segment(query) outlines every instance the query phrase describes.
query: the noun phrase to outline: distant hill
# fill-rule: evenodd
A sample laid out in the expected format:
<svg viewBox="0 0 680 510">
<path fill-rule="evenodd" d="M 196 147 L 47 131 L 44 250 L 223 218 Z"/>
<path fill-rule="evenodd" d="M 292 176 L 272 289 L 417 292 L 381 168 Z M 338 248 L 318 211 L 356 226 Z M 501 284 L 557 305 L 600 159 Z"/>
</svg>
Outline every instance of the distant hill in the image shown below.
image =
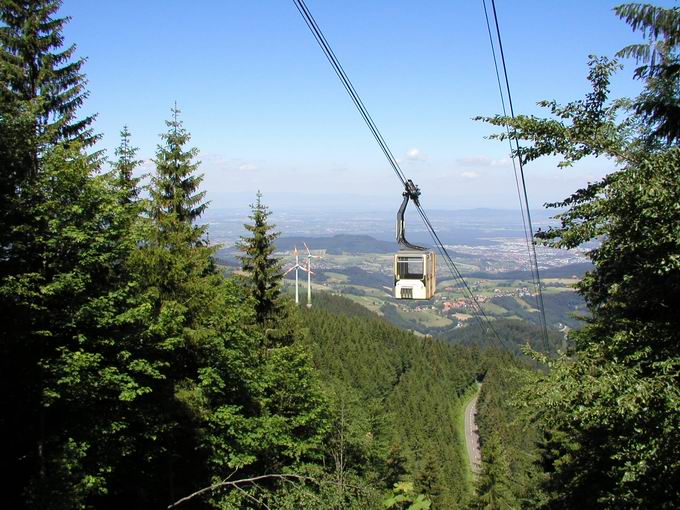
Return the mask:
<svg viewBox="0 0 680 510">
<path fill-rule="evenodd" d="M 307 243 L 311 250 L 326 250 L 328 254 L 336 255 L 347 253 L 376 253 L 383 254 L 398 251 L 398 246 L 396 242 L 382 241 L 367 235 L 338 234 L 331 237 L 283 237 L 276 240 L 276 246 L 278 251 L 288 251 L 293 250 L 296 245 L 298 249 L 303 250 L 303 243 Z"/>
</svg>

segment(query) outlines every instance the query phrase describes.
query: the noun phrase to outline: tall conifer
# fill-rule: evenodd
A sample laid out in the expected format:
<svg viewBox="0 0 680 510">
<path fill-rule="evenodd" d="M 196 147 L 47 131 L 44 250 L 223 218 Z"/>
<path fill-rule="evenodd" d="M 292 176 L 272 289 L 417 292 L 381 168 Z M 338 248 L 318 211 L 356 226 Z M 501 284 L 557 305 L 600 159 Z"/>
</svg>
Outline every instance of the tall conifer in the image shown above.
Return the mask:
<svg viewBox="0 0 680 510">
<path fill-rule="evenodd" d="M 90 388 L 79 379 L 89 362 L 96 359 L 94 343 L 102 340 L 101 322 L 110 310 L 89 315 L 100 304 L 106 308 L 116 277 L 111 265 L 122 257 L 116 205 L 106 201 L 107 187 L 103 180 L 92 177 L 96 167 L 80 153 L 79 146 L 94 142 L 90 126 L 94 118 L 76 119 L 77 111 L 86 97 L 84 76 L 79 72 L 85 60 L 72 61 L 75 45 L 63 50 L 62 30 L 69 19 L 55 17 L 61 1 L 0 1 L 0 316 L 7 319 L 0 325 L 0 385 L 3 389 L 5 411 L 0 422 L 0 433 L 9 446 L 1 462 L 12 490 L 3 503 L 15 509 L 32 504 L 37 508 L 51 500 L 52 506 L 75 507 L 80 498 L 88 496 L 87 479 L 91 489 L 100 483 L 95 473 L 99 467 L 84 467 L 88 440 L 79 443 L 79 434 L 72 427 L 76 415 L 64 388 L 73 380 L 86 394 Z M 83 362 L 80 366 L 69 365 L 67 358 L 72 351 Z M 78 415 L 82 424 L 93 425 L 88 416 Z M 68 149 L 63 142 L 77 141 Z"/>
<path fill-rule="evenodd" d="M 484 447 L 482 461 L 482 470 L 477 481 L 477 489 L 478 495 L 473 507 L 482 510 L 510 510 L 518 507 L 518 503 L 513 494 L 509 462 L 499 437 L 496 433 L 492 433 Z"/>
<path fill-rule="evenodd" d="M 62 30 L 71 18 L 55 16 L 61 5 L 61 0 L 0 0 L 0 66 L 2 73 L 0 84 L 0 96 L 2 101 L 7 103 L 24 104 L 24 108 L 31 106 L 34 117 L 31 135 L 36 135 L 35 144 L 32 148 L 32 166 L 26 171 L 37 172 L 37 157 L 40 147 L 62 141 L 78 141 L 85 145 L 92 145 L 96 139 L 91 127 L 95 116 L 87 116 L 78 120 L 77 111 L 87 97 L 86 80 L 81 71 L 86 59 L 72 60 L 77 46 L 71 45 L 64 49 Z"/>
<path fill-rule="evenodd" d="M 271 212 L 262 202 L 262 194 L 258 191 L 255 204 L 251 204 L 251 223 L 243 226 L 252 234 L 248 236 L 242 236 L 238 246 L 243 253 L 241 260 L 242 268 L 248 275 L 250 291 L 255 301 L 256 316 L 258 324 L 264 324 L 267 319 L 280 309 L 279 298 L 281 292 L 280 288 L 282 277 L 280 261 L 272 255 L 275 250 L 274 241 L 280 234 L 274 231 L 275 226 L 267 222 Z"/>
<path fill-rule="evenodd" d="M 142 162 L 136 159 L 138 148 L 131 145 L 131 134 L 127 126 L 124 126 L 120 133 L 121 140 L 119 145 L 115 150 L 115 155 L 118 157 L 113 166 L 114 178 L 115 182 L 121 193 L 121 202 L 124 204 L 129 204 L 136 201 L 139 196 L 140 191 L 139 187 L 140 177 L 134 177 L 133 172 Z"/>
<path fill-rule="evenodd" d="M 208 204 L 203 201 L 205 197 L 205 191 L 197 192 L 204 175 L 196 173 L 200 163 L 195 160 L 199 152 L 197 148 L 186 148 L 186 144 L 190 141 L 191 137 L 179 119 L 180 110 L 175 106 L 171 109 L 172 115 L 171 120 L 165 122 L 169 130 L 161 136 L 163 143 L 158 146 L 154 162 L 156 166 L 156 174 L 152 177 L 151 196 L 151 215 L 157 221 L 162 221 L 170 215 L 177 222 L 192 225 L 204 211 Z M 193 230 L 198 240 L 207 229 L 193 225 Z"/>
</svg>

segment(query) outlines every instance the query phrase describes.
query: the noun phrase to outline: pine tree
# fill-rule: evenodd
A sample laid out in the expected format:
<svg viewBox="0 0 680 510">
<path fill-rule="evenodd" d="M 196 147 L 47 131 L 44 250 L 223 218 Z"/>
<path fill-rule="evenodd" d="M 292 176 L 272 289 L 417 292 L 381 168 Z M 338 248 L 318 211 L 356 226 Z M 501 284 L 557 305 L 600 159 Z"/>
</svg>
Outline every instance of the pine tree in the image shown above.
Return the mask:
<svg viewBox="0 0 680 510">
<path fill-rule="evenodd" d="M 72 61 L 76 46 L 63 49 L 63 29 L 69 19 L 54 16 L 62 3 L 57 0 L 0 0 L 0 249 L 3 255 L 0 259 L 0 275 L 7 274 L 27 265 L 27 261 L 18 260 L 12 253 L 19 246 L 33 242 L 31 228 L 14 228 L 27 223 L 36 204 L 27 202 L 28 198 L 21 194 L 32 187 L 30 180 L 39 172 L 39 155 L 59 141 L 76 141 L 87 146 L 95 141 L 90 126 L 95 117 L 76 118 L 77 111 L 87 96 L 84 77 L 81 71 L 85 59 Z M 31 194 L 32 200 L 41 201 L 35 194 Z"/>
<path fill-rule="evenodd" d="M 9 446 L 1 461 L 6 484 L 13 489 L 3 503 L 16 509 L 27 505 L 72 508 L 102 488 L 101 469 L 106 469 L 105 455 L 94 461 L 87 449 L 105 434 L 106 425 L 92 403 L 116 386 L 113 368 L 106 377 L 88 377 L 102 367 L 100 356 L 110 338 L 110 318 L 120 304 L 118 268 L 128 246 L 120 240 L 125 236 L 117 204 L 108 199 L 115 194 L 105 177 L 93 177 L 99 167 L 82 154 L 79 147 L 94 142 L 90 126 L 94 117 L 76 120 L 77 111 L 86 97 L 85 80 L 80 71 L 84 60 L 71 61 L 75 46 L 62 50 L 62 30 L 68 19 L 55 17 L 60 1 L 0 1 L 0 286 L 0 316 L 7 319 L 0 325 L 0 385 L 3 389 L 5 411 L 0 422 L 0 432 Z M 73 387 L 78 387 L 79 398 L 74 398 Z"/>
<path fill-rule="evenodd" d="M 253 235 L 242 237 L 238 247 L 244 254 L 240 257 L 243 271 L 247 273 L 250 292 L 255 301 L 256 323 L 263 325 L 280 310 L 280 300 L 282 275 L 280 261 L 272 255 L 275 250 L 274 242 L 280 233 L 272 231 L 276 227 L 266 222 L 271 214 L 269 210 L 262 202 L 262 194 L 258 191 L 255 204 L 251 204 L 251 224 L 244 224 L 245 228 Z"/>
<path fill-rule="evenodd" d="M 152 362 L 147 380 L 150 392 L 139 401 L 135 429 L 141 431 L 134 454 L 126 465 L 138 479 L 138 483 L 123 471 L 118 472 L 121 479 L 116 488 L 119 497 L 133 507 L 156 507 L 167 504 L 210 482 L 210 476 L 226 476 L 225 469 L 247 465 L 253 458 L 254 441 L 248 437 L 257 429 L 242 408 L 254 413 L 251 372 L 256 365 L 254 339 L 245 333 L 244 326 L 252 322 L 249 312 L 238 297 L 237 288 L 216 271 L 212 258 L 216 248 L 207 246 L 202 239 L 207 228 L 195 224 L 206 207 L 201 201 L 205 193 L 197 190 L 202 178 L 197 172 L 199 163 L 194 161 L 197 150 L 184 148 L 191 137 L 178 119 L 179 109 L 172 108 L 173 115 L 156 153 L 156 172 L 151 181 L 147 216 L 141 220 L 137 248 L 130 258 L 130 266 L 138 294 L 135 306 L 127 315 L 134 319 L 131 335 Z"/>
<path fill-rule="evenodd" d="M 32 214 L 40 219 L 22 227 L 32 229 L 35 235 L 30 245 L 15 247 L 15 254 L 43 267 L 38 273 L 28 266 L 0 280 L 0 303 L 3 317 L 0 374 L 7 419 L 0 420 L 0 430 L 10 446 L 2 459 L 4 473 L 11 473 L 10 484 L 15 492 L 6 503 L 13 508 L 33 507 L 77 508 L 87 499 L 107 491 L 107 474 L 120 450 L 110 448 L 125 427 L 120 412 L 141 388 L 133 366 L 139 361 L 129 344 L 121 341 L 120 328 L 126 327 L 117 319 L 126 307 L 129 282 L 123 263 L 133 247 L 128 234 L 129 224 L 107 175 L 92 177 L 93 169 L 88 157 L 74 148 L 55 147 L 45 152 L 40 162 L 41 170 L 25 194 L 39 196 Z"/>
</svg>

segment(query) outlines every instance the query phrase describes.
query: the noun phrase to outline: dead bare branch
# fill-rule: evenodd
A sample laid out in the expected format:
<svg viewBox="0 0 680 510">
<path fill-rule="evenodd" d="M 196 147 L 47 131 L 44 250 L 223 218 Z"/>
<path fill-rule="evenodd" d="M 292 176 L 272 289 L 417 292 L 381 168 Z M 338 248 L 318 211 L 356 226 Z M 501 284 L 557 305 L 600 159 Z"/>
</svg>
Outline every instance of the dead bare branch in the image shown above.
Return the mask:
<svg viewBox="0 0 680 510">
<path fill-rule="evenodd" d="M 263 475 L 235 480 L 224 479 L 222 481 L 201 489 L 170 504 L 167 508 L 172 509 L 198 496 L 226 487 L 236 488 L 251 498 L 254 498 L 241 488 L 242 485 L 256 484 L 259 481 L 269 479 L 277 479 L 285 481 L 289 481 L 296 480 L 300 482 L 310 481 L 318 485 L 319 482 L 310 477 L 294 474 L 284 474 L 273 474 Z M 259 499 L 257 502 L 263 504 Z"/>
</svg>

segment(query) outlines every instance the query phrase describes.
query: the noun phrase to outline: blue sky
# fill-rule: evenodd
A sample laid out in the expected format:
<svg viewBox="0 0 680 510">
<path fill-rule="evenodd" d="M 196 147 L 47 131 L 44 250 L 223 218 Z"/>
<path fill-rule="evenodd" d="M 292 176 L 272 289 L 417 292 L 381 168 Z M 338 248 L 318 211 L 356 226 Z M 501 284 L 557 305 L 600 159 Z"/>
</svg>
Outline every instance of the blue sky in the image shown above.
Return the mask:
<svg viewBox="0 0 680 510">
<path fill-rule="evenodd" d="M 127 123 L 143 159 L 152 158 L 171 105 L 177 100 L 194 145 L 200 149 L 206 187 L 215 207 L 243 207 L 259 188 L 280 207 L 293 207 L 299 200 L 322 205 L 347 202 L 347 207 L 398 207 L 401 190 L 392 171 L 290 0 L 175 1 L 159 0 L 101 2 L 64 0 L 61 14 L 73 17 L 65 32 L 66 42 L 78 44 L 77 54 L 89 58 L 85 68 L 91 94 L 84 110 L 98 113 L 97 130 L 103 134 L 102 147 L 109 149 L 117 145 L 119 129 Z M 436 208 L 516 207 L 517 200 L 506 144 L 485 139 L 494 129 L 470 118 L 500 112 L 500 107 L 481 1 L 307 0 L 309 7 L 404 170 L 423 190 L 423 205 Z M 588 54 L 609 55 L 640 38 L 610 12 L 617 3 L 604 0 L 575 1 L 497 0 L 516 112 L 537 113 L 536 100 L 554 98 L 562 102 L 581 97 L 587 91 L 586 66 Z M 569 192 L 612 169 L 608 161 L 589 161 L 570 171 L 557 169 L 553 160 L 526 167 L 531 207 L 566 196 Z M 613 83 L 613 95 L 633 95 L 638 90 L 629 65 Z"/>
</svg>

